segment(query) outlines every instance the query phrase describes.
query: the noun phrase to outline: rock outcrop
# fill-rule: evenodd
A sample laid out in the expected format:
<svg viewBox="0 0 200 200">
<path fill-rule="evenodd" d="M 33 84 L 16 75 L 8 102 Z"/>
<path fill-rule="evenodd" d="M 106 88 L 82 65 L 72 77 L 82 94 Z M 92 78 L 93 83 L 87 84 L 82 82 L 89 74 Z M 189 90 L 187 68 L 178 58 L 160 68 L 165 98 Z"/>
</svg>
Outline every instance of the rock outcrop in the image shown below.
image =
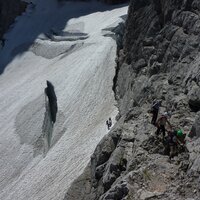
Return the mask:
<svg viewBox="0 0 200 200">
<path fill-rule="evenodd" d="M 21 15 L 21 13 L 25 11 L 27 5 L 28 4 L 20 0 L 0 0 L 0 40 L 4 39 L 3 38 L 3 34 L 7 31 L 9 27 L 14 21 L 17 16 Z"/>
<path fill-rule="evenodd" d="M 56 118 L 58 109 L 57 103 L 57 99 L 54 88 L 53 84 L 49 81 L 47 79 L 46 84 L 47 82 L 47 87 L 45 89 L 45 93 L 48 98 L 50 112 L 51 118 L 52 123 L 55 123 L 56 122 Z"/>
<path fill-rule="evenodd" d="M 140 199 L 176 199 L 180 200 L 199 199 L 200 191 L 198 187 L 200 174 L 200 162 L 199 121 L 200 99 L 199 95 L 200 89 L 200 51 L 200 4 L 198 0 L 132 0 L 129 6 L 129 10 L 125 30 L 123 46 L 118 54 L 116 75 L 114 79 L 114 86 L 115 96 L 118 102 L 119 112 L 118 121 L 108 135 L 103 138 L 91 158 L 91 161 L 85 171 L 72 185 L 66 195 L 65 199 L 70 200 L 89 200 L 99 199 L 103 200 Z M 183 149 L 171 162 L 164 153 L 164 147 L 160 138 L 155 136 L 156 127 L 150 124 L 151 116 L 148 111 L 154 98 L 162 100 L 161 112 L 165 111 L 169 111 L 173 114 L 170 120 L 174 128 L 181 128 L 185 133 L 189 133 L 191 139 L 187 138 L 187 149 Z"/>
</svg>

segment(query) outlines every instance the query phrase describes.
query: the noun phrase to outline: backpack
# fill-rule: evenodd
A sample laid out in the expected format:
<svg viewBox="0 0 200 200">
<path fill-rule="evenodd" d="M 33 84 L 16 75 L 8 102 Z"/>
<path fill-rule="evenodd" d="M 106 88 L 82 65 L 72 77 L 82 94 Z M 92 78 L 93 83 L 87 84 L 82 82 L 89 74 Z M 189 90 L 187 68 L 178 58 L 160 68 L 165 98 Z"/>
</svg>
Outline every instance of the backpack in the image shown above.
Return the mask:
<svg viewBox="0 0 200 200">
<path fill-rule="evenodd" d="M 169 145 L 176 145 L 177 142 L 176 131 L 170 131 L 168 134 L 168 141 Z"/>
<path fill-rule="evenodd" d="M 158 110 L 160 106 L 160 105 L 159 101 L 153 101 L 153 106 L 152 104 L 151 110 Z"/>
</svg>

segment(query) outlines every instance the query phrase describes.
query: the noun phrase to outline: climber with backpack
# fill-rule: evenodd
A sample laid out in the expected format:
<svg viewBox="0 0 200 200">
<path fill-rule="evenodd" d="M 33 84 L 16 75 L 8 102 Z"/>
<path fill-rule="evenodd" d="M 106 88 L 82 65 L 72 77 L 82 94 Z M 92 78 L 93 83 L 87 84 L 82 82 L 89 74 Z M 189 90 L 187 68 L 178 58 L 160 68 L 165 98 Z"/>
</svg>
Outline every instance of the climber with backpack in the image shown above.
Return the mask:
<svg viewBox="0 0 200 200">
<path fill-rule="evenodd" d="M 180 152 L 186 151 L 186 149 L 184 145 L 185 145 L 185 140 L 186 134 L 183 134 L 182 130 L 180 128 L 179 130 L 171 131 L 169 131 L 167 137 L 165 139 L 165 147 L 164 154 L 170 155 L 169 156 L 170 160 Z"/>
<path fill-rule="evenodd" d="M 163 137 L 163 141 L 164 139 L 166 130 L 165 125 L 166 127 L 166 122 L 170 127 L 172 130 L 172 127 L 169 121 L 168 120 L 168 114 L 166 111 L 165 113 L 161 115 L 161 116 L 158 120 L 156 124 L 157 128 L 156 134 L 157 136 L 160 135 L 160 131 L 162 131 Z"/>
<path fill-rule="evenodd" d="M 110 117 L 108 121 L 109 127 L 110 129 L 112 126 L 112 121 Z"/>
<path fill-rule="evenodd" d="M 112 126 L 112 121 L 110 117 L 107 121 L 106 119 L 106 124 L 109 131 Z"/>
<path fill-rule="evenodd" d="M 162 101 L 154 100 L 151 108 L 152 117 L 151 124 L 156 125 L 156 121 L 158 116 L 159 109 L 161 105 Z"/>
<path fill-rule="evenodd" d="M 188 150 L 185 144 L 186 144 L 186 139 L 185 141 L 186 136 L 187 135 L 183 133 L 182 130 L 178 130 L 177 133 L 177 140 L 178 152 L 180 153 L 184 152 L 188 152 Z"/>
</svg>

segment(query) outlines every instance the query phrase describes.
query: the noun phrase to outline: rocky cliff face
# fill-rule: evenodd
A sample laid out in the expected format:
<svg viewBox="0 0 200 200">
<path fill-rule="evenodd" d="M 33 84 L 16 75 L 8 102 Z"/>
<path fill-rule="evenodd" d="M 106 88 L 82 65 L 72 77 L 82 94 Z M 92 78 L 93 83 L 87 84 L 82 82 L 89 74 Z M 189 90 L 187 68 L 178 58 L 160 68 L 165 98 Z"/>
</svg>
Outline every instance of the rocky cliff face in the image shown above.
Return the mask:
<svg viewBox="0 0 200 200">
<path fill-rule="evenodd" d="M 153 99 L 155 97 L 164 99 L 168 104 L 172 103 L 174 96 L 176 96 L 173 88 L 176 87 L 177 89 L 176 93 L 181 94 L 189 99 L 189 104 L 193 111 L 199 111 L 199 90 L 198 86 L 199 80 L 199 76 L 198 72 L 199 68 L 198 63 L 200 23 L 199 18 L 199 1 L 148 1 L 134 1 L 130 2 L 129 15 L 127 22 L 124 44 L 124 48 L 119 59 L 120 70 L 118 74 L 118 81 L 116 89 L 117 96 L 120 101 L 120 109 L 121 113 L 124 113 L 135 104 L 141 105 L 144 101 Z M 159 81 L 160 86 L 156 87 L 152 85 L 157 78 L 164 79 Z M 139 91 L 137 93 L 134 87 L 137 87 L 140 83 Z M 124 76 L 124 72 L 129 72 L 128 76 Z"/>
<path fill-rule="evenodd" d="M 8 30 L 9 26 L 13 23 L 15 18 L 21 14 L 21 13 L 25 11 L 26 7 L 26 3 L 21 1 L 22 0 L 0 0 L 0 40 L 2 40 L 3 36 L 4 33 Z"/>
<path fill-rule="evenodd" d="M 193 200 L 199 199 L 200 191 L 198 186 L 200 179 L 200 139 L 199 135 L 200 105 L 200 44 L 200 4 L 198 0 L 132 0 L 130 3 L 124 38 L 123 48 L 119 52 L 117 63 L 116 77 L 114 79 L 114 89 L 119 108 L 119 112 L 118 121 L 107 136 L 105 136 L 97 147 L 84 173 L 76 180 L 67 193 L 65 199 L 69 200 L 108 199 L 118 200 L 125 199 L 166 199 Z M 174 128 L 180 128 L 186 133 L 190 133 L 191 138 L 187 138 L 187 149 L 182 152 L 171 161 L 163 153 L 164 148 L 160 138 L 155 137 L 156 127 L 150 124 L 151 119 L 151 115 L 147 112 L 154 98 L 162 99 L 162 103 L 161 112 L 165 111 L 169 111 L 173 114 L 170 120 Z"/>
</svg>

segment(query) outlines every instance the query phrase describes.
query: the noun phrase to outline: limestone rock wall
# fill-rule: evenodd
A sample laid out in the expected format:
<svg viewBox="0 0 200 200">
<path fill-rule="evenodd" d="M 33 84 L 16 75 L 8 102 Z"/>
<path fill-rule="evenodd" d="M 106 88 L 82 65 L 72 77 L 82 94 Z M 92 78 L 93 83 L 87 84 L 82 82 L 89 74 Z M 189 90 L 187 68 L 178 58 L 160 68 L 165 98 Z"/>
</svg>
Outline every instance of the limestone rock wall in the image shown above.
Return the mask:
<svg viewBox="0 0 200 200">
<path fill-rule="evenodd" d="M 168 92 L 171 100 L 175 94 L 168 89 L 172 86 L 177 86 L 190 99 L 189 104 L 194 110 L 198 111 L 199 109 L 199 76 L 198 56 L 199 52 L 199 43 L 200 39 L 199 34 L 200 30 L 199 7 L 199 1 L 176 1 L 172 0 L 166 1 L 158 1 L 148 0 L 146 1 L 131 1 L 130 3 L 125 35 L 124 38 L 124 47 L 121 51 L 118 63 L 120 69 L 118 74 L 117 85 L 116 89 L 117 97 L 120 103 L 120 109 L 122 113 L 124 113 L 135 104 L 139 104 L 143 102 L 143 100 L 149 100 L 156 97 L 165 99 L 168 96 L 164 94 Z M 165 84 L 160 80 L 159 83 L 165 85 L 158 87 L 156 84 L 152 85 L 155 79 L 161 79 L 160 78 L 165 80 Z"/>
</svg>

